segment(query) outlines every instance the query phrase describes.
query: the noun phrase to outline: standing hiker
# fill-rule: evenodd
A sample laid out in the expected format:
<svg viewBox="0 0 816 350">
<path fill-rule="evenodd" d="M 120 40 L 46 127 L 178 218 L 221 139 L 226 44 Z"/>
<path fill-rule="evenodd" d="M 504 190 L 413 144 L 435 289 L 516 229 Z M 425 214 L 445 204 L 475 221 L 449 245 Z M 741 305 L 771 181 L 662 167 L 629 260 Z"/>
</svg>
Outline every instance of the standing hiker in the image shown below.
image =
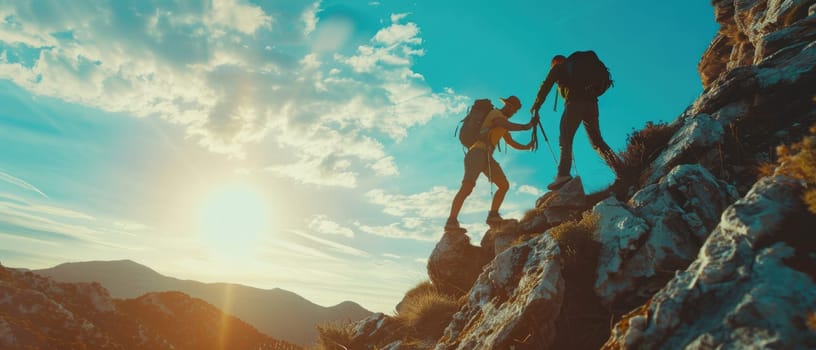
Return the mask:
<svg viewBox="0 0 816 350">
<path fill-rule="evenodd" d="M 480 174 L 485 174 L 492 183 L 496 184 L 497 190 L 493 196 L 491 208 L 485 222 L 491 226 L 501 223 L 502 219 L 498 211 L 509 188 L 509 183 L 500 165 L 493 157 L 493 153 L 500 140 L 504 139 L 507 144 L 515 149 L 524 150 L 533 148 L 534 140 L 525 145 L 516 142 L 511 136 L 509 131 L 517 131 L 528 130 L 534 127 L 538 121 L 538 117 L 533 117 L 528 124 L 518 124 L 508 121 L 521 107 L 520 100 L 515 96 L 500 99 L 505 105 L 500 109 L 494 109 L 488 100 L 477 100 L 467 117 L 463 120 L 464 124 L 459 138 L 468 149 L 464 161 L 464 174 L 460 188 L 453 200 L 450 214 L 445 226 L 446 231 L 461 230 L 458 220 L 458 215 L 466 198 L 470 195 Z M 470 128 L 468 121 L 475 123 L 475 127 Z M 470 139 L 466 141 L 468 134 L 472 134 Z"/>
<path fill-rule="evenodd" d="M 599 122 L 598 102 L 597 98 L 612 85 L 608 70 L 592 51 L 575 52 L 568 58 L 562 55 L 553 56 L 549 73 L 541 85 L 534 103 L 531 109 L 531 113 L 534 117 L 538 117 L 540 108 L 555 83 L 558 83 L 558 91 L 565 100 L 565 105 L 560 124 L 559 146 L 560 150 L 560 159 L 556 176 L 554 181 L 548 185 L 548 189 L 553 190 L 557 189 L 573 178 L 570 174 L 573 152 L 572 148 L 574 136 L 580 123 L 583 123 L 592 146 L 615 173 L 616 177 L 620 177 L 621 161 L 601 137 Z"/>
</svg>

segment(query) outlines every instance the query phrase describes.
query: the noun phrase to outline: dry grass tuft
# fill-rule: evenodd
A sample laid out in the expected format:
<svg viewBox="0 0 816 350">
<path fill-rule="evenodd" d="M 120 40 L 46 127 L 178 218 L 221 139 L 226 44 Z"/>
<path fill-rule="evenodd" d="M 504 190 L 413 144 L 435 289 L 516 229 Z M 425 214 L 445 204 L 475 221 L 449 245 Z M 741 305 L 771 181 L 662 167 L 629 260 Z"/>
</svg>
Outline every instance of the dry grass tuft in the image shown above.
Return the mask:
<svg viewBox="0 0 816 350">
<path fill-rule="evenodd" d="M 395 317 L 398 322 L 415 338 L 436 340 L 441 337 L 444 330 L 450 322 L 454 313 L 459 309 L 459 302 L 455 297 L 442 293 L 432 284 L 428 281 L 421 283 L 407 293 L 399 307 L 398 313 Z"/>
<path fill-rule="evenodd" d="M 756 170 L 759 177 L 762 178 L 760 177 L 772 176 L 776 169 L 778 165 L 776 163 L 770 162 L 766 162 L 759 165 Z"/>
<path fill-rule="evenodd" d="M 354 323 L 348 321 L 344 322 L 327 323 L 322 325 L 318 325 L 317 328 L 319 334 L 317 343 L 313 348 L 313 350 L 344 350 L 351 349 Z"/>
<path fill-rule="evenodd" d="M 639 181 L 639 178 L 647 168 L 652 161 L 666 148 L 671 138 L 678 129 L 663 122 L 656 123 L 648 121 L 643 129 L 633 132 L 627 136 L 627 148 L 619 154 L 623 163 L 623 167 L 621 176 L 633 183 Z"/>
<path fill-rule="evenodd" d="M 807 323 L 809 327 L 812 331 L 816 332 L 816 312 L 810 312 L 807 319 Z"/>
<path fill-rule="evenodd" d="M 586 211 L 580 220 L 565 222 L 549 230 L 550 235 L 558 242 L 565 260 L 565 268 L 569 269 L 570 265 L 586 258 L 597 258 L 597 229 L 599 221 L 599 216 Z"/>
<path fill-rule="evenodd" d="M 798 143 L 789 146 L 783 145 L 777 147 L 778 165 L 774 173 L 789 176 L 801 180 L 805 183 L 805 192 L 803 195 L 803 200 L 806 204 L 810 212 L 816 214 L 816 124 L 810 128 L 811 135 L 806 136 Z"/>
</svg>

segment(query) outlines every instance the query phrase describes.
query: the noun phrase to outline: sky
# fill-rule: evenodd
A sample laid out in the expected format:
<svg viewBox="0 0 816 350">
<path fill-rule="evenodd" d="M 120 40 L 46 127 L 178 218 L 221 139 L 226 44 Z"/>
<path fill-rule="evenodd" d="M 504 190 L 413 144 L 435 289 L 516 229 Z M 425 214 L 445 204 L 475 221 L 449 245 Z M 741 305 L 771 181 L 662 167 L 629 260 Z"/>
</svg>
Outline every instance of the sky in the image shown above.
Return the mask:
<svg viewBox="0 0 816 350">
<path fill-rule="evenodd" d="M 0 264 L 13 267 L 46 268 L 65 262 L 130 259 L 171 277 L 290 290 L 324 307 L 351 300 L 370 310 L 390 313 L 408 289 L 427 279 L 426 262 L 439 238 L 463 172 L 463 150 L 453 132 L 474 99 L 519 96 L 523 106 L 511 120 L 523 124 L 553 55 L 593 49 L 607 65 L 616 84 L 599 99 L 601 132 L 613 150 L 623 151 L 628 135 L 650 122 L 672 122 L 703 90 L 695 67 L 717 30 L 712 7 L 705 2 L 588 0 L 581 3 L 525 0 L 489 1 L 214 0 L 210 1 L 138 0 L 54 1 L 0 1 Z M 520 218 L 535 202 L 555 175 L 559 118 L 563 102 L 554 113 L 552 93 L 540 112 L 548 140 L 536 152 L 509 150 L 495 154 L 512 184 L 501 211 L 504 218 Z M 577 131 L 573 175 L 581 176 L 587 193 L 605 188 L 615 177 L 590 147 L 584 131 Z M 484 235 L 492 187 L 482 177 L 459 217 L 475 245 Z M 530 131 L 512 134 L 522 143 L 529 141 Z"/>
</svg>

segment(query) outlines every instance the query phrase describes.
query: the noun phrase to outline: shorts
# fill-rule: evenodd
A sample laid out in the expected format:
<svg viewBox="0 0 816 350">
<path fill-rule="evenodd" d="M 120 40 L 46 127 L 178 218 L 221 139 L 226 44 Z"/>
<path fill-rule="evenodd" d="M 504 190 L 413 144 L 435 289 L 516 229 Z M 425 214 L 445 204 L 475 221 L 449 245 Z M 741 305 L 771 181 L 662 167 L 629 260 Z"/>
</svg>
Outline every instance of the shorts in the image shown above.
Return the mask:
<svg viewBox="0 0 816 350">
<path fill-rule="evenodd" d="M 483 148 L 476 147 L 469 150 L 466 155 L 464 161 L 465 170 L 462 183 L 475 183 L 479 175 L 483 174 L 488 177 L 489 180 L 494 183 L 506 182 L 507 180 L 505 175 L 501 167 L 498 162 L 496 162 L 492 156 L 492 152 L 489 152 Z"/>
</svg>

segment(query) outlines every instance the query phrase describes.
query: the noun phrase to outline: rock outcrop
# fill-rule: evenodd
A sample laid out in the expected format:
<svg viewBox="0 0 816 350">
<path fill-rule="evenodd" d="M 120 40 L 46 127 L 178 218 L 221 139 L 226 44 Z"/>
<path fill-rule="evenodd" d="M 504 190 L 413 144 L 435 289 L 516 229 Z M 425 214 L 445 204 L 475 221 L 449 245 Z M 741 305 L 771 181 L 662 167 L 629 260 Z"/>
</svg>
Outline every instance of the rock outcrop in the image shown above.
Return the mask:
<svg viewBox="0 0 816 350">
<path fill-rule="evenodd" d="M 508 249 L 497 256 L 485 269 L 471 289 L 466 303 L 454 317 L 435 349 L 439 350 L 458 349 L 508 349 L 512 347 L 523 349 L 525 344 L 550 344 L 555 336 L 555 324 L 564 294 L 565 287 L 559 262 L 560 251 L 557 242 L 549 235 L 541 235 L 536 238 Z"/>
<path fill-rule="evenodd" d="M 726 209 L 722 215 L 723 219 L 708 239 L 694 262 L 651 298 L 649 302 L 627 316 L 615 327 L 612 337 L 604 349 L 751 348 L 799 349 L 816 348 L 816 331 L 807 327 L 808 319 L 816 309 L 816 277 L 795 264 L 797 254 L 807 254 L 812 252 L 797 251 L 796 241 L 785 241 L 793 237 L 810 240 L 816 217 L 808 215 L 799 197 L 800 186 L 798 182 L 785 177 L 763 179 L 744 197 Z"/>
<path fill-rule="evenodd" d="M 470 244 L 470 238 L 463 232 L 446 232 L 437 244 L 430 257 L 427 266 L 428 274 L 433 284 L 444 293 L 452 295 L 463 295 L 468 291 L 481 272 L 484 265 L 489 262 L 489 258 L 481 248 Z"/>
<path fill-rule="evenodd" d="M 757 65 L 784 49 L 796 50 L 795 46 L 804 47 L 816 39 L 812 10 L 814 2 L 810 0 L 789 0 L 785 1 L 763 0 L 745 1 L 723 0 L 715 0 L 711 2 L 714 6 L 716 21 L 721 24 L 720 30 L 700 62 L 698 67 L 704 87 L 707 88 L 725 72 L 739 67 Z"/>
<path fill-rule="evenodd" d="M 614 313 L 622 313 L 639 306 L 674 276 L 674 271 L 685 268 L 695 257 L 698 250 L 716 224 L 723 209 L 737 198 L 736 191 L 729 185 L 716 179 L 704 168 L 698 165 L 679 165 L 655 184 L 646 186 L 635 194 L 628 203 L 622 203 L 611 197 L 594 207 L 592 211 L 600 216 L 599 239 L 602 247 L 595 286 L 596 292 L 604 304 Z"/>
</svg>

